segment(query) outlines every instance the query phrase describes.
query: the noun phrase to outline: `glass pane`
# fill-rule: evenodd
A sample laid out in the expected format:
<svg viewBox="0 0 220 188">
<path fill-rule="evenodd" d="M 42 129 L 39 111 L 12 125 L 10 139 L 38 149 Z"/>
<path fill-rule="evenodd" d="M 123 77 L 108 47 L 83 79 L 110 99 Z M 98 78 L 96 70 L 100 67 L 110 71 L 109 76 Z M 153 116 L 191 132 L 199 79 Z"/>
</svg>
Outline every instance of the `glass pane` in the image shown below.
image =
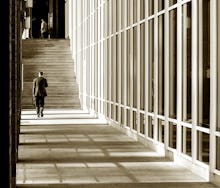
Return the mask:
<svg viewBox="0 0 220 188">
<path fill-rule="evenodd" d="M 153 132 L 154 118 L 153 118 L 150 116 L 148 116 L 148 137 L 153 138 L 154 135 Z"/>
<path fill-rule="evenodd" d="M 111 16 L 110 13 L 110 9 L 111 5 L 110 7 L 110 1 L 107 1 L 107 34 L 110 35 L 111 31 L 111 24 L 110 20 Z"/>
<path fill-rule="evenodd" d="M 137 27 L 134 27 L 133 32 L 133 107 L 136 108 L 137 108 L 137 83 L 138 85 L 137 80 Z"/>
<path fill-rule="evenodd" d="M 91 83 L 90 82 L 90 75 L 91 77 L 90 72 L 90 67 L 91 69 L 90 64 L 90 48 L 87 48 L 86 51 L 87 55 L 86 53 L 86 67 L 87 71 L 86 69 L 87 72 L 86 77 L 87 83 Z M 89 97 L 90 95 L 90 90 L 91 86 L 92 85 L 88 84 L 86 88 L 86 92 L 88 95 Z M 106 99 L 106 94 L 105 97 Z"/>
<path fill-rule="evenodd" d="M 125 15 L 125 1 L 127 0 L 121 0 L 121 28 L 122 30 L 125 26 L 125 20 L 124 17 L 125 19 L 124 13 Z"/>
<path fill-rule="evenodd" d="M 111 78 L 110 80 L 111 76 L 110 73 L 111 63 L 110 59 L 111 55 L 110 51 L 111 47 L 110 44 L 111 46 L 110 42 L 111 42 L 109 38 L 107 40 L 107 74 L 106 72 L 107 76 L 107 84 L 108 82 L 107 87 L 107 100 L 110 100 L 110 96 L 111 90 L 110 91 L 111 82 Z"/>
<path fill-rule="evenodd" d="M 191 151 L 192 153 L 191 144 L 191 137 L 192 137 L 191 133 L 191 129 L 186 127 L 182 127 L 182 152 L 187 155 L 191 156 L 192 155 Z"/>
<path fill-rule="evenodd" d="M 202 18 L 198 18 L 203 20 L 202 21 L 202 26 L 199 26 L 202 31 L 202 40 L 200 45 L 202 46 L 202 50 L 200 51 L 202 54 L 202 59 L 199 60 L 199 125 L 205 127 L 209 127 L 210 108 L 210 31 L 210 15 L 209 4 L 209 0 L 205 0 L 201 2 L 203 3 L 202 8 L 203 9 L 198 11 L 202 11 Z"/>
<path fill-rule="evenodd" d="M 115 107 L 116 111 L 115 116 L 115 121 L 117 121 L 118 123 L 119 119 L 118 121 L 119 108 L 117 104 Z"/>
<path fill-rule="evenodd" d="M 142 21 L 145 17 L 145 0 L 140 0 L 140 18 Z"/>
<path fill-rule="evenodd" d="M 112 5 L 111 3 L 112 18 L 111 16 L 112 20 L 111 19 L 112 22 L 112 33 L 111 31 L 112 35 L 115 31 L 116 33 L 116 0 L 113 0 L 111 1 Z"/>
<path fill-rule="evenodd" d="M 154 104 L 154 91 L 153 93 L 154 87 L 154 80 L 153 76 L 154 70 L 154 23 L 152 18 L 149 22 L 148 41 L 148 71 L 149 69 L 148 76 L 149 74 L 148 81 L 148 91 L 149 89 L 148 96 L 148 100 L 149 112 L 153 112 Z"/>
<path fill-rule="evenodd" d="M 121 103 L 124 104 L 124 99 L 125 93 L 124 89 L 125 81 L 124 77 L 125 75 L 125 64 L 124 60 L 125 62 L 124 56 L 126 51 L 126 47 L 124 45 L 125 35 L 124 31 L 121 36 Z"/>
<path fill-rule="evenodd" d="M 98 62 L 97 64 L 98 60 L 98 46 L 96 43 L 95 47 L 94 51 L 95 49 L 94 58 L 95 58 L 94 61 L 94 84 L 95 96 L 98 97 Z"/>
<path fill-rule="evenodd" d="M 95 10 L 96 9 L 98 5 L 98 0 L 95 0 L 94 5 Z"/>
<path fill-rule="evenodd" d="M 148 10 L 149 16 L 153 14 L 154 14 L 154 0 L 148 0 Z"/>
<path fill-rule="evenodd" d="M 137 116 L 135 111 L 133 111 L 133 129 L 136 130 L 137 130 Z"/>
<path fill-rule="evenodd" d="M 219 170 L 220 170 L 220 137 L 216 137 L 216 169 Z"/>
<path fill-rule="evenodd" d="M 171 11 L 170 10 L 169 17 L 169 58 L 169 85 L 170 83 L 169 90 L 169 116 L 172 118 L 176 118 L 176 98 L 177 92 L 176 88 L 177 84 L 177 50 L 176 52 L 177 46 L 177 37 L 176 39 L 177 32 L 177 28 L 176 24 L 177 20 L 177 10 L 175 9 Z"/>
<path fill-rule="evenodd" d="M 112 41 L 111 46 L 111 55 L 112 53 L 111 60 L 111 79 L 112 77 L 111 82 L 111 101 L 114 101 L 115 103 L 115 91 L 116 87 L 115 80 L 116 73 L 115 69 L 116 61 L 115 63 L 116 59 L 116 38 L 115 36 L 110 39 L 112 39 L 111 43 Z"/>
<path fill-rule="evenodd" d="M 144 121 L 145 123 L 144 118 L 144 114 L 140 114 L 140 133 L 145 134 L 145 124 Z"/>
<path fill-rule="evenodd" d="M 121 121 L 122 125 L 126 125 L 125 124 L 124 111 L 125 111 L 122 107 L 121 110 Z"/>
<path fill-rule="evenodd" d="M 107 117 L 110 118 L 110 110 L 111 106 L 108 102 L 107 107 Z"/>
<path fill-rule="evenodd" d="M 165 0 L 158 0 L 158 11 L 160 11 L 164 9 L 164 4 Z"/>
<path fill-rule="evenodd" d="M 143 23 L 144 24 L 141 24 L 140 33 L 141 37 L 140 35 L 140 109 L 143 110 L 145 109 L 145 23 Z"/>
<path fill-rule="evenodd" d="M 127 26 L 130 26 L 130 10 L 131 2 L 130 4 L 131 0 L 127 0 Z"/>
<path fill-rule="evenodd" d="M 95 111 L 98 111 L 98 101 L 99 100 L 95 99 L 95 106 L 94 107 Z"/>
<path fill-rule="evenodd" d="M 115 120 L 114 119 L 114 111 L 115 107 L 112 103 L 111 106 L 111 119 Z"/>
<path fill-rule="evenodd" d="M 137 22 L 137 0 L 134 0 L 133 1 L 133 23 L 136 23 Z M 141 0 L 138 0 L 139 2 Z"/>
<path fill-rule="evenodd" d="M 169 0 L 169 6 L 171 6 L 177 3 L 177 0 Z"/>
<path fill-rule="evenodd" d="M 95 18 L 94 23 L 95 21 L 94 28 L 94 41 L 97 42 L 98 38 L 98 33 L 99 35 L 98 28 L 98 12 L 96 11 L 94 15 L 94 20 Z"/>
<path fill-rule="evenodd" d="M 176 136 L 177 132 L 176 131 L 176 126 L 177 128 L 176 124 L 175 124 L 171 122 L 169 124 L 169 147 L 176 149 Z"/>
<path fill-rule="evenodd" d="M 116 38 L 116 70 L 115 72 L 116 76 L 115 74 L 116 78 L 116 101 L 118 104 L 119 100 L 119 94 L 120 90 L 119 85 L 118 79 L 119 80 L 121 79 L 120 75 L 119 68 L 121 62 L 120 58 L 119 60 L 121 54 L 119 54 L 120 43 L 118 42 L 120 42 L 119 37 L 121 36 L 117 35 Z"/>
<path fill-rule="evenodd" d="M 158 19 L 158 70 L 159 68 L 158 73 L 159 73 L 158 76 L 158 113 L 162 115 L 164 115 L 164 15 L 160 15 Z"/>
<path fill-rule="evenodd" d="M 127 30 L 127 105 L 130 106 L 130 32 L 131 31 Z"/>
<path fill-rule="evenodd" d="M 127 122 L 126 126 L 129 127 L 130 127 L 130 112 L 127 108 Z"/>
<path fill-rule="evenodd" d="M 116 0 L 116 4 L 117 2 L 116 7 L 116 11 L 117 9 L 116 16 L 116 31 L 118 32 L 120 28 L 120 24 L 119 26 L 120 22 L 121 11 L 120 8 L 120 1 L 122 0 L 118 1 L 120 0 Z"/>
<path fill-rule="evenodd" d="M 164 129 L 165 121 L 164 120 L 160 120 L 159 118 L 158 123 L 158 141 L 164 143 Z"/>
<path fill-rule="evenodd" d="M 192 76 L 191 71 L 192 73 L 191 52 L 191 7 L 191 3 L 188 3 L 183 5 L 182 10 L 183 14 L 182 19 L 182 46 L 182 55 L 183 71 L 182 76 L 183 74 L 183 95 L 182 100 L 183 98 L 182 115 L 183 121 L 190 122 L 191 122 L 191 92 L 192 94 L 191 88 Z"/>
<path fill-rule="evenodd" d="M 208 134 L 201 132 L 197 131 L 197 158 L 198 160 L 206 163 L 209 163 L 209 134 Z"/>
</svg>

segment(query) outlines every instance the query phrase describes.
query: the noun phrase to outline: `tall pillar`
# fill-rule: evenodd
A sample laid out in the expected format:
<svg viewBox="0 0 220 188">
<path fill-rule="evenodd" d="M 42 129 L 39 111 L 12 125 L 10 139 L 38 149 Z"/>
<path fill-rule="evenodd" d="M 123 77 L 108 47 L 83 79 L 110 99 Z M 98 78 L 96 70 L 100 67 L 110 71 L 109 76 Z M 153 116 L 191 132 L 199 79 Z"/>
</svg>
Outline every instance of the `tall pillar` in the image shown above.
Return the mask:
<svg viewBox="0 0 220 188">
<path fill-rule="evenodd" d="M 0 11 L 1 25 L 2 27 L 0 31 L 0 36 L 2 36 L 1 43 L 2 47 L 3 45 L 5 47 L 1 49 L 1 64 L 2 68 L 0 70 L 0 80 L 1 88 L 4 88 L 4 92 L 0 92 L 1 104 L 1 122 L 0 141 L 0 174 L 1 184 L 8 188 L 11 184 L 10 179 L 10 170 L 11 168 L 9 154 L 10 147 L 9 132 L 9 64 L 8 66 L 9 58 L 9 26 L 8 28 L 9 20 L 9 9 L 5 8 L 10 6 L 9 1 L 0 1 Z"/>
<path fill-rule="evenodd" d="M 1 45 L 5 47 L 1 49 L 1 63 L 3 68 L 0 71 L 0 82 L 3 92 L 0 92 L 1 104 L 1 114 L 0 149 L 0 174 L 1 184 L 6 188 L 16 188 L 16 168 L 17 156 L 18 136 L 18 132 L 20 120 L 20 89 L 20 72 L 19 74 L 21 56 L 20 49 L 21 45 L 20 41 L 21 37 L 20 9 L 21 7 L 20 5 L 21 1 L 15 1 L 12 0 L 8 1 L 0 1 L 0 15 L 2 28 L 0 31 L 1 36 L 5 36 L 1 40 Z"/>
</svg>

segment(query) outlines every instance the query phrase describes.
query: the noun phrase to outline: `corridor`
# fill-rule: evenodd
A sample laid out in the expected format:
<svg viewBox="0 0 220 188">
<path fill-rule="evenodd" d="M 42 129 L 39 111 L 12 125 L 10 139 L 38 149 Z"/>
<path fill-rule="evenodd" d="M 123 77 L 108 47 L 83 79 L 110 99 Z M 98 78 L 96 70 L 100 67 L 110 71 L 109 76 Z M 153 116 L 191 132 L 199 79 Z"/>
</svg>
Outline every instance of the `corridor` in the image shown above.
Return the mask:
<svg viewBox="0 0 220 188">
<path fill-rule="evenodd" d="M 207 188 L 218 187 L 206 182 L 203 179 L 182 166 L 173 162 L 169 159 L 162 156 L 148 147 L 119 131 L 115 128 L 107 124 L 106 120 L 102 120 L 87 112 L 82 110 L 60 109 L 46 109 L 45 114 L 43 118 L 36 118 L 35 111 L 31 110 L 23 110 L 21 118 L 19 153 L 17 168 L 17 174 L 16 176 L 17 188 L 68 188 L 72 187 L 77 188 L 140 188 L 148 187 L 155 188 L 186 188 L 190 187 L 195 188 L 199 187 Z"/>
<path fill-rule="evenodd" d="M 2 23 L 1 35 L 2 39 L 1 99 L 0 166 L 1 185 L 5 188 L 66 188 L 70 187 L 93 188 L 140 188 L 144 187 L 161 188 L 207 188 L 220 186 L 220 28 L 220 1 L 213 0 L 53 0 L 11 0 L 1 1 Z M 45 106 L 43 117 L 36 118 L 36 107 L 33 102 L 33 80 L 38 76 L 41 71 L 48 82 Z M 47 22 L 46 38 L 39 38 L 41 30 L 41 18 Z"/>
</svg>

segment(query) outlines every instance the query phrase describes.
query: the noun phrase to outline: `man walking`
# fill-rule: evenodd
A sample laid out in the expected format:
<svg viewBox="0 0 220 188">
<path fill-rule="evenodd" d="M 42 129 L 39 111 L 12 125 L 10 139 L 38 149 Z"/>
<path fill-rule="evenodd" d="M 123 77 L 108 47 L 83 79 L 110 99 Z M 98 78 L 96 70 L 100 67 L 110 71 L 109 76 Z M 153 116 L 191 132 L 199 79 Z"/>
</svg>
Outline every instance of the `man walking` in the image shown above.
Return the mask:
<svg viewBox="0 0 220 188">
<path fill-rule="evenodd" d="M 46 87 L 48 87 L 47 79 L 43 77 L 43 72 L 39 72 L 38 75 L 38 77 L 33 80 L 33 88 L 32 93 L 35 100 L 35 103 L 37 115 L 39 117 L 43 117 L 43 113 L 44 107 L 45 102 L 44 99 L 47 95 Z"/>
<path fill-rule="evenodd" d="M 47 23 L 43 20 L 45 19 L 41 19 L 41 30 L 40 28 L 41 34 L 41 38 L 47 38 Z"/>
</svg>

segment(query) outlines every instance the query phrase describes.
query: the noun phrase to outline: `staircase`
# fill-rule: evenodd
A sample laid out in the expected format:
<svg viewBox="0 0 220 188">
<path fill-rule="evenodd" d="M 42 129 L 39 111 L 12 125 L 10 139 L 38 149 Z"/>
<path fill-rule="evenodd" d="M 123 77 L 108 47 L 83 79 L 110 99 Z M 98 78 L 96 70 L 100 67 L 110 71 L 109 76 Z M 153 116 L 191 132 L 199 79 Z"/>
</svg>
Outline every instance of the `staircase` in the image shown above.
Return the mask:
<svg viewBox="0 0 220 188">
<path fill-rule="evenodd" d="M 48 84 L 47 91 L 48 95 L 45 99 L 45 108 L 50 109 L 70 108 L 71 109 L 80 109 L 80 102 L 78 94 L 78 88 L 75 75 L 74 68 L 74 62 L 71 56 L 70 47 L 70 41 L 65 39 L 54 39 L 49 40 L 45 39 L 40 40 L 36 39 L 34 40 L 22 40 L 22 52 L 23 74 L 23 80 L 22 103 L 22 109 L 33 109 L 34 107 L 32 103 L 32 89 L 33 79 L 38 76 L 38 72 L 40 71 L 44 72 L 44 77 L 47 78 Z"/>
</svg>

